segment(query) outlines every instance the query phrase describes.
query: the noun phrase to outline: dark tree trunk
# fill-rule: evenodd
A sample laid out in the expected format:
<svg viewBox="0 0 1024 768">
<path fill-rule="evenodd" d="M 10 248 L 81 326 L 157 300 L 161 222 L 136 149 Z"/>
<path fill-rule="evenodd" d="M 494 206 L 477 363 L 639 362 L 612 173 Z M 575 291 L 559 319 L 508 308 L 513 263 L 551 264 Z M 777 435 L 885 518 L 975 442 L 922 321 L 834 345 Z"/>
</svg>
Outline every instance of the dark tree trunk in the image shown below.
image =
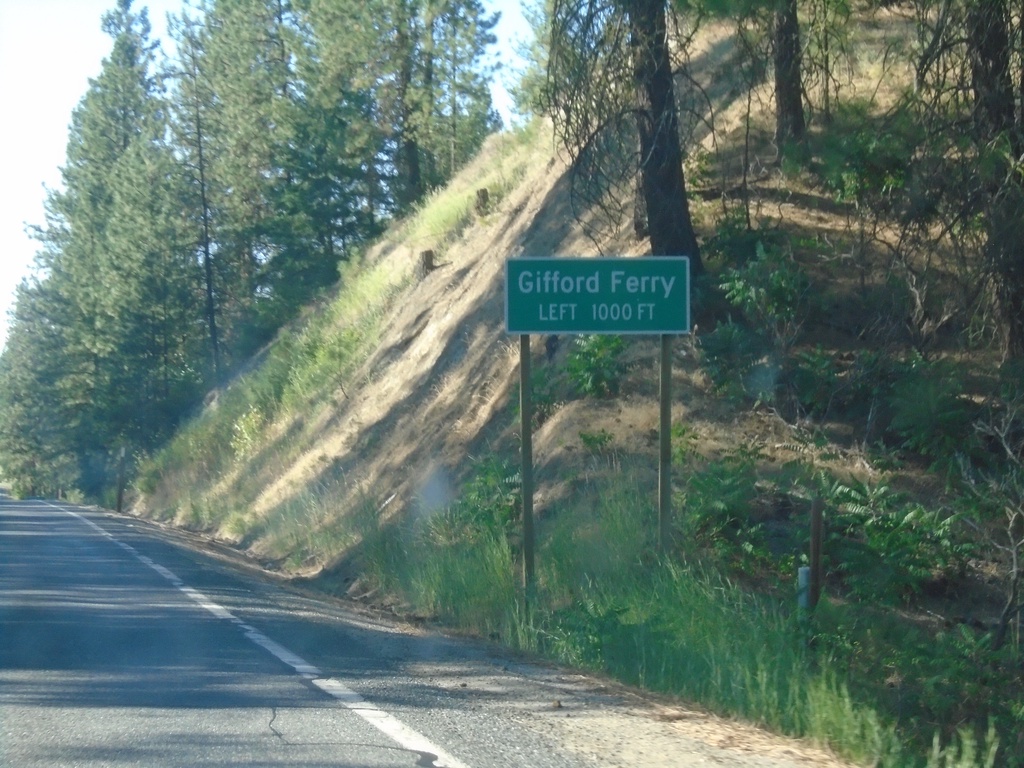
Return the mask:
<svg viewBox="0 0 1024 768">
<path fill-rule="evenodd" d="M 210 226 L 210 208 L 207 195 L 207 184 L 205 172 L 204 145 L 204 137 L 199 104 L 196 103 L 195 123 L 201 206 L 202 212 L 202 240 L 205 300 L 205 311 L 210 344 L 214 381 L 219 384 L 221 368 L 214 281 Z"/>
<path fill-rule="evenodd" d="M 803 107 L 801 72 L 800 36 L 796 0 L 781 0 L 775 13 L 775 36 L 774 45 L 776 120 L 775 140 L 780 146 L 787 141 L 803 139 L 806 129 L 806 125 Z"/>
<path fill-rule="evenodd" d="M 1010 141 L 1015 157 L 1020 155 L 1019 141 L 1015 135 L 1015 108 L 1013 86 L 1010 69 L 1009 17 L 1004 0 L 988 0 L 969 7 L 968 12 L 968 36 L 970 48 L 971 84 L 974 97 L 974 124 L 979 140 L 986 142 L 1005 132 Z"/>
<path fill-rule="evenodd" d="M 1006 180 L 989 204 L 987 220 L 986 266 L 993 280 L 994 296 L 1001 327 L 1004 357 L 1008 359 L 1024 359 L 1024 188 L 1017 176 Z"/>
<path fill-rule="evenodd" d="M 637 179 L 634 189 L 633 222 L 634 233 L 638 241 L 645 239 L 649 236 L 648 216 L 642 181 Z"/>
<path fill-rule="evenodd" d="M 968 7 L 967 30 L 970 59 L 975 139 L 981 146 L 1000 141 L 1014 159 L 1021 157 L 1023 143 L 1015 105 L 1010 44 L 1010 18 L 1006 0 L 987 0 Z M 982 183 L 991 186 L 987 225 L 986 257 L 994 282 L 995 296 L 1003 333 L 1004 355 L 1008 358 L 1024 358 L 1024 228 L 1020 222 L 1024 213 L 1024 190 L 1018 174 L 999 171 L 995 177 Z"/>
<path fill-rule="evenodd" d="M 400 124 L 398 142 L 399 164 L 405 179 L 401 179 L 402 206 L 408 208 L 422 197 L 424 189 L 420 161 L 420 148 L 416 133 L 412 98 L 415 45 L 413 37 L 415 30 L 413 8 L 409 5 L 403 5 L 403 9 L 408 15 L 399 21 L 404 26 L 400 26 L 397 32 L 397 46 L 402 59 L 397 90 Z"/>
<path fill-rule="evenodd" d="M 664 0 L 630 0 L 627 5 L 631 33 L 634 73 L 637 90 L 641 185 L 647 212 L 652 254 L 690 256 L 692 275 L 702 274 L 703 267 L 689 209 L 682 166 L 682 155 L 668 46 Z"/>
</svg>

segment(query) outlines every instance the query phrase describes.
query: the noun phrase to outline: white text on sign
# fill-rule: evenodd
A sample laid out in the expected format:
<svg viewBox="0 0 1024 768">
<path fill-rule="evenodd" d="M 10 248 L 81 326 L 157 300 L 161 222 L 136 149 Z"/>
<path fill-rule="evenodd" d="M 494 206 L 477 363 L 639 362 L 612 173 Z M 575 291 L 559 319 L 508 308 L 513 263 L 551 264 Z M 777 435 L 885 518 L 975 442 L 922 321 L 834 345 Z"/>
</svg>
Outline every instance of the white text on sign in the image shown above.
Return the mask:
<svg viewBox="0 0 1024 768">
<path fill-rule="evenodd" d="M 601 292 L 601 272 L 595 272 L 590 275 L 563 275 L 557 270 L 544 270 L 534 271 L 526 270 L 519 275 L 518 284 L 519 290 L 524 294 L 580 294 L 585 293 L 596 294 Z M 610 293 L 623 292 L 631 294 L 659 294 L 666 299 L 670 296 L 676 280 L 675 276 L 644 275 L 638 276 L 633 275 L 627 276 L 624 271 L 611 271 L 610 276 Z"/>
</svg>

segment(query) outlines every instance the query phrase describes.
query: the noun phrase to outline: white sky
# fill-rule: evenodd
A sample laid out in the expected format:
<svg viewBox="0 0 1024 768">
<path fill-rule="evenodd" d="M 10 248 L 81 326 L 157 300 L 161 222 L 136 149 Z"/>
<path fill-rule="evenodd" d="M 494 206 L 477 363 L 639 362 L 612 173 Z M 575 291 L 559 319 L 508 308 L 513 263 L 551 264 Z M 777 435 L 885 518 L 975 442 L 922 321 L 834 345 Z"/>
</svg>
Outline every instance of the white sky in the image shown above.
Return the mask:
<svg viewBox="0 0 1024 768">
<path fill-rule="evenodd" d="M 25 233 L 25 226 L 43 224 L 45 189 L 60 187 L 60 166 L 64 163 L 70 116 L 87 89 L 89 79 L 99 74 L 102 59 L 108 55 L 113 41 L 100 30 L 101 16 L 115 5 L 115 0 L 0 0 L 0 90 L 7 105 L 0 120 L 0 147 L 3 153 L 0 168 L 0 348 L 7 338 L 8 313 L 13 309 L 15 289 L 31 268 L 38 244 Z M 518 0 L 485 0 L 486 7 L 503 12 L 498 30 L 500 58 L 508 62 L 514 49 L 514 37 L 525 37 L 528 31 L 520 13 Z M 153 39 L 160 39 L 167 50 L 166 13 L 181 11 L 183 0 L 136 0 L 134 8 L 148 7 Z M 494 92 L 495 105 L 507 119 L 508 101 L 503 91 Z"/>
</svg>

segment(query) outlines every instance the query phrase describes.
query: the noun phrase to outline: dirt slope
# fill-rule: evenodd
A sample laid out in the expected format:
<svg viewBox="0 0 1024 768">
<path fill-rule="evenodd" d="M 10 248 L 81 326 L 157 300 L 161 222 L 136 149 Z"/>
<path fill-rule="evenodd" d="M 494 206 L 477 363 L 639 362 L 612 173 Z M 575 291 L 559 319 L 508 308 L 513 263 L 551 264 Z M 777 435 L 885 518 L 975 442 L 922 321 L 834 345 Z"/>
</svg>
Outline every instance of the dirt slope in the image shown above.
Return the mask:
<svg viewBox="0 0 1024 768">
<path fill-rule="evenodd" d="M 476 218 L 439 259 L 439 266 L 405 288 L 386 320 L 376 349 L 348 384 L 317 412 L 305 415 L 301 426 L 304 448 L 288 466 L 278 467 L 253 513 L 265 517 L 294 494 L 326 477 L 344 477 L 354 506 L 362 496 L 396 511 L 444 505 L 473 458 L 514 438 L 510 398 L 518 384 L 518 340 L 504 331 L 504 259 L 521 255 L 594 255 L 596 246 L 584 233 L 571 212 L 565 165 L 553 153 L 549 134 L 534 143 L 526 177 L 490 211 Z M 654 379 L 637 370 L 636 388 L 610 411 L 604 403 L 568 406 L 536 437 L 536 460 L 541 478 L 564 474 L 549 461 L 566 455 L 566 435 L 577 436 L 577 422 L 622 435 L 622 448 L 651 449 L 650 433 L 657 425 Z M 414 272 L 421 243 L 385 241 L 368 258 L 395 274 Z M 500 161 L 502 137 L 497 135 L 455 184 L 470 184 L 488 164 Z M 602 244 L 605 254 L 636 255 L 648 246 L 627 238 Z M 538 365 L 544 365 L 544 338 L 533 338 Z M 636 359 L 649 359 L 648 342 L 640 341 Z"/>
</svg>

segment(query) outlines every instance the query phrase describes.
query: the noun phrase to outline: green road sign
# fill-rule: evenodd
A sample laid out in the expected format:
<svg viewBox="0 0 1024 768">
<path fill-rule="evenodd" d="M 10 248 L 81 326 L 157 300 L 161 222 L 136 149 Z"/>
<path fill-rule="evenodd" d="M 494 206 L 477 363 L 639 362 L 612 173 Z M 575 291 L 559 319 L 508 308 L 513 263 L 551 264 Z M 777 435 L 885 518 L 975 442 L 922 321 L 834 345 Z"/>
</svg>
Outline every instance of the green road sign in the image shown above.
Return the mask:
<svg viewBox="0 0 1024 768">
<path fill-rule="evenodd" d="M 506 260 L 506 328 L 509 333 L 681 334 L 690 332 L 689 261 L 686 257 L 603 258 L 541 258 L 525 257 Z"/>
</svg>

